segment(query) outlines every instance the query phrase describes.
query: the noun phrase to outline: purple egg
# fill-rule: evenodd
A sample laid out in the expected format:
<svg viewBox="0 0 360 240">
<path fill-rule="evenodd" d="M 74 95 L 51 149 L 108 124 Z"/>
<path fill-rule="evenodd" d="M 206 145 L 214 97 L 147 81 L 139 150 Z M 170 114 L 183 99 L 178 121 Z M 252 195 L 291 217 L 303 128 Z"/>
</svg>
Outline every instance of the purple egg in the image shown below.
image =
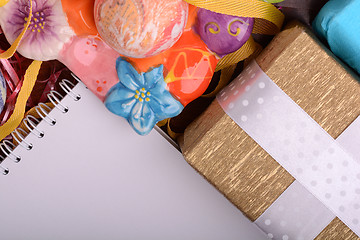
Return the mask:
<svg viewBox="0 0 360 240">
<path fill-rule="evenodd" d="M 254 18 L 239 17 L 233 16 L 217 13 L 204 9 L 200 8 L 198 11 L 197 20 L 195 25 L 195 29 L 205 43 L 209 49 L 217 54 L 221 57 L 227 54 L 234 52 L 242 47 L 249 38 L 251 34 L 253 28 L 254 22 Z"/>
</svg>

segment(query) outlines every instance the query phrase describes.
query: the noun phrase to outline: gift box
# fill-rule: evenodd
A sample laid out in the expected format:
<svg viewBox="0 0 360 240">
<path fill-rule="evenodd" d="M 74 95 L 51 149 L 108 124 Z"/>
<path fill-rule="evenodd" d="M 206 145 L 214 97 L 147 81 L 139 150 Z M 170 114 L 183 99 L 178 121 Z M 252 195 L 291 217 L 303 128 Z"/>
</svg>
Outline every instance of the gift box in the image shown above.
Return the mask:
<svg viewBox="0 0 360 240">
<path fill-rule="evenodd" d="M 225 112 L 218 100 L 215 100 L 203 114 L 186 128 L 184 135 L 178 140 L 186 161 L 192 166 L 219 190 L 251 220 L 255 221 L 274 203 L 296 179 L 276 161 L 229 116 Z M 297 23 L 290 23 L 283 32 L 279 33 L 263 52 L 256 58 L 256 62 L 264 73 L 329 134 L 335 140 L 360 114 L 360 87 L 357 76 L 335 59 L 331 52 L 324 47 L 313 35 L 309 30 Z M 339 219 L 335 218 L 315 239 L 357 239 L 356 235 Z M 246 92 L 248 88 L 238 88 L 244 81 L 238 84 L 229 84 L 234 96 L 242 91 Z M 279 123 L 278 129 L 290 129 L 294 126 L 286 126 Z M 242 101 L 244 109 L 250 104 L 248 100 Z M 312 169 L 314 173 L 321 167 L 313 165 Z M 240 120 L 249 122 L 246 116 L 241 116 Z M 262 104 L 264 100 L 258 97 L 258 104 Z M 286 234 L 281 239 L 290 239 Z M 270 219 L 264 222 L 270 226 Z M 313 139 L 303 139 L 303 141 L 313 141 Z M 264 88 L 261 83 L 258 88 Z M 287 113 L 282 118 L 287 119 Z M 282 226 L 286 229 L 285 222 Z M 339 210 L 345 210 L 341 206 Z M 248 76 L 252 75 L 249 70 Z M 314 155 L 320 154 L 315 151 Z M 270 239 L 274 236 L 269 234 Z M 359 222 L 353 220 L 354 224 Z M 262 117 L 259 113 L 257 117 Z"/>
</svg>

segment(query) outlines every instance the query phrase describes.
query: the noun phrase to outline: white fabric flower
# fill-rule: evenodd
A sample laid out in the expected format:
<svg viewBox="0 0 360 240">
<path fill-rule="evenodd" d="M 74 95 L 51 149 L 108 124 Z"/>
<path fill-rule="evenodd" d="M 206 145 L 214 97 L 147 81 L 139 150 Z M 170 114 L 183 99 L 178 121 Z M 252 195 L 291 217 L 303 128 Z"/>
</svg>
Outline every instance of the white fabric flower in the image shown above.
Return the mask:
<svg viewBox="0 0 360 240">
<path fill-rule="evenodd" d="M 75 34 L 68 24 L 67 19 L 62 8 L 61 0 L 33 0 L 33 14 L 30 25 L 19 46 L 17 51 L 25 57 L 32 59 L 43 61 L 53 60 L 57 58 L 65 43 L 69 41 Z M 7 39 L 11 43 L 13 43 L 23 29 L 29 15 L 30 9 L 30 4 L 28 0 L 13 0 L 0 9 L 0 25 Z"/>
</svg>

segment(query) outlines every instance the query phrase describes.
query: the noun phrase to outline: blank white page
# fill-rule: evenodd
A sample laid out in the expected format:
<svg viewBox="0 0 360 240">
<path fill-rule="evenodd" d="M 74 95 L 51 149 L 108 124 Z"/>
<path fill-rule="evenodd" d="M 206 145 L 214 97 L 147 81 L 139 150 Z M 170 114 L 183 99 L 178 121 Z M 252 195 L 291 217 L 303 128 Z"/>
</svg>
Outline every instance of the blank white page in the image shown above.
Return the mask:
<svg viewBox="0 0 360 240">
<path fill-rule="evenodd" d="M 83 97 L 76 103 L 69 95 L 61 102 L 71 110 L 64 114 L 55 108 L 50 115 L 57 120 L 56 126 L 49 126 L 44 120 L 37 127 L 45 132 L 45 137 L 40 139 L 32 134 L 25 139 L 35 146 L 29 151 L 17 146 L 14 153 L 22 157 L 21 163 L 15 164 L 10 158 L 4 161 L 3 165 L 11 170 L 7 176 L 0 176 L 0 239 L 13 240 L 53 240 L 74 239 L 78 240 L 145 239 L 189 240 L 232 239 L 257 240 L 266 239 L 265 235 L 211 185 L 189 166 L 178 151 L 156 131 L 144 137 L 138 135 L 130 128 L 125 120 L 108 112 L 100 101 L 80 83 L 72 90 Z"/>
</svg>

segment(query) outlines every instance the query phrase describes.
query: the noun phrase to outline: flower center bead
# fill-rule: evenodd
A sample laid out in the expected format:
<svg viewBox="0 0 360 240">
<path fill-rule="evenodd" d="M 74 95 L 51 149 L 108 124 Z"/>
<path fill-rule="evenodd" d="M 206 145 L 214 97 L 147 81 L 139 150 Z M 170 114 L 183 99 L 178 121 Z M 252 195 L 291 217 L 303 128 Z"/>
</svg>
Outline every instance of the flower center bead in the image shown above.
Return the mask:
<svg viewBox="0 0 360 240">
<path fill-rule="evenodd" d="M 45 18 L 45 14 L 41 11 L 34 13 L 33 17 L 32 18 L 29 26 L 29 30 L 31 30 L 33 32 L 39 32 L 43 31 L 46 23 Z M 28 19 L 28 17 L 25 17 L 25 21 L 29 20 Z"/>
<path fill-rule="evenodd" d="M 151 93 L 146 90 L 145 88 L 141 88 L 140 91 L 138 90 L 135 91 L 136 95 L 135 93 L 135 99 L 139 100 L 141 102 L 145 101 L 147 102 L 151 101 L 150 100 Z"/>
</svg>

